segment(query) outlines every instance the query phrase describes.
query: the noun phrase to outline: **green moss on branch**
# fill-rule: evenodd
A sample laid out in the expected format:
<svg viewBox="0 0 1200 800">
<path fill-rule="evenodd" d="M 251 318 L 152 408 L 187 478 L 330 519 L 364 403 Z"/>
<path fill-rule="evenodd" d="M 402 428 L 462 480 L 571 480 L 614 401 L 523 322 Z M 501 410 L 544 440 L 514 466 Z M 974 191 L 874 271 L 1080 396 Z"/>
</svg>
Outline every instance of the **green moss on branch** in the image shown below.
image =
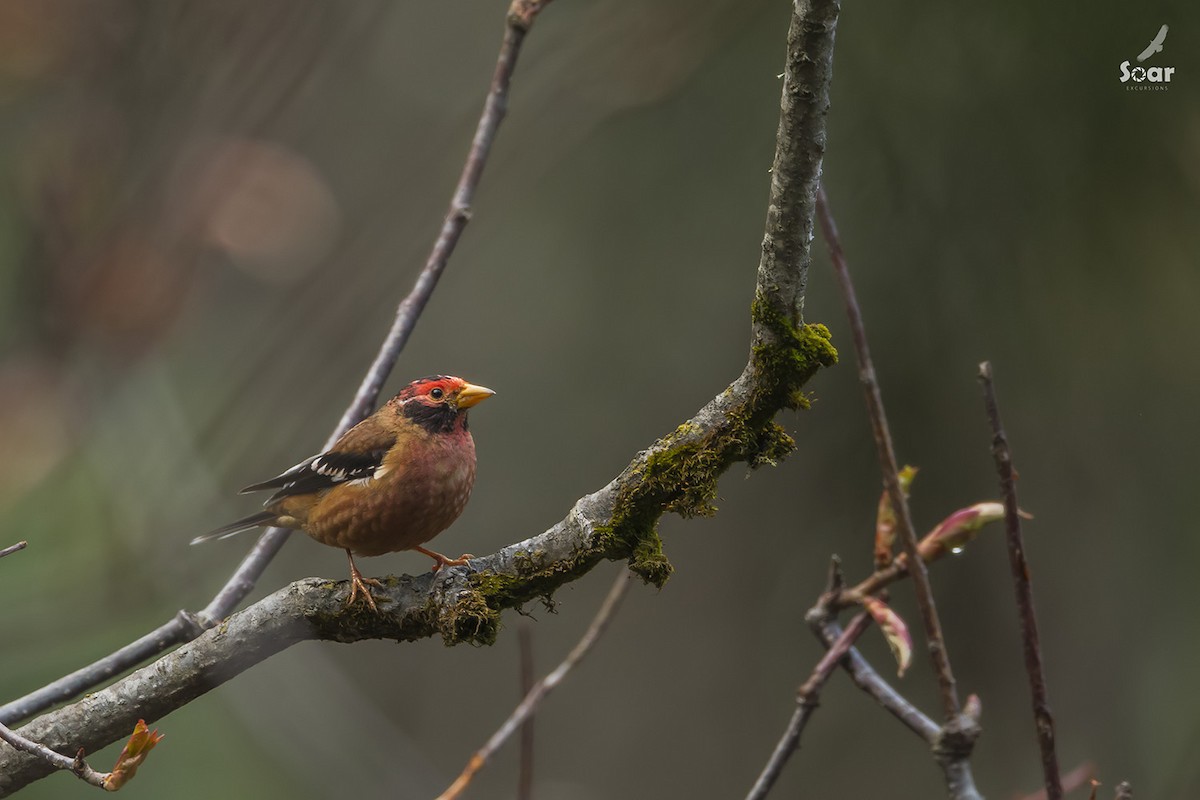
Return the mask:
<svg viewBox="0 0 1200 800">
<path fill-rule="evenodd" d="M 503 571 L 487 570 L 471 575 L 468 586 L 440 616 L 436 627 L 449 645 L 463 641 L 488 645 L 496 638 L 500 609 L 520 606 L 538 597 L 548 598 L 559 587 L 591 569 L 600 560 L 628 560 L 629 568 L 646 582 L 661 588 L 674 570 L 665 554 L 657 526 L 662 515 L 671 511 L 685 518 L 715 515 L 719 478 L 734 462 L 745 462 L 752 468 L 778 463 L 795 449 L 795 441 L 772 419 L 781 408 L 807 409 L 809 400 L 802 388 L 820 368 L 837 363 L 837 352 L 824 325 L 796 324 L 761 296 L 751 309 L 756 333 L 749 373 L 701 413 L 638 455 L 611 487 L 606 517 L 590 520 L 592 536 L 568 557 L 549 558 L 545 553 L 520 551 L 513 556 L 511 566 Z"/>
</svg>

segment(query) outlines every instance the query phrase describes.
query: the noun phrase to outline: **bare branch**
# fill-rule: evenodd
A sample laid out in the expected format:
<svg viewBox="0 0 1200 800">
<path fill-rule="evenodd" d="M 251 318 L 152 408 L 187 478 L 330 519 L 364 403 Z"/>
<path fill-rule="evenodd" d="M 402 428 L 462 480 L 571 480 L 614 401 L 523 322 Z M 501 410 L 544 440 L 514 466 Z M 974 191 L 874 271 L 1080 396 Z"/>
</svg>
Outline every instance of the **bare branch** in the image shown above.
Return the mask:
<svg viewBox="0 0 1200 800">
<path fill-rule="evenodd" d="M 1011 453 L 998 408 L 990 361 L 979 365 L 979 379 L 982 385 L 986 410 L 992 432 L 992 451 L 998 473 L 1005 508 L 1006 538 L 1022 633 L 1026 672 L 1030 685 L 1034 720 L 1040 749 L 1045 786 L 1048 800 L 1061 800 L 1063 790 L 1055 747 L 1054 721 L 1050 710 L 1035 610 L 1030 570 L 1025 554 Z"/>
<path fill-rule="evenodd" d="M 843 295 L 859 365 L 859 376 L 864 392 L 876 444 L 885 487 L 896 515 L 902 542 L 909 561 L 930 655 L 940 688 L 944 717 L 948 722 L 958 715 L 960 709 L 955 682 L 926 567 L 918 552 L 918 542 L 908 504 L 900 482 L 898 464 L 867 340 L 862 316 L 836 226 L 823 187 L 817 196 L 817 213 Z"/>
<path fill-rule="evenodd" d="M 1 550 L 0 551 L 0 558 L 7 556 L 20 551 L 27 547 L 27 541 L 20 541 Z"/>
<path fill-rule="evenodd" d="M 510 83 L 525 36 L 539 11 L 551 0 L 514 0 L 508 15 L 504 36 L 491 84 L 471 147 L 437 240 L 413 288 L 399 305 L 391 328 L 351 402 L 325 444 L 327 449 L 348 429 L 368 415 L 376 404 L 379 392 L 411 334 L 469 220 L 474 196 L 499 126 L 506 113 Z M 223 620 L 249 593 L 292 532 L 284 528 L 269 528 L 261 535 L 228 580 L 202 612 L 194 616 L 184 612 L 137 641 L 34 692 L 0 707 L 0 722 L 14 723 L 73 697 L 178 644 L 195 639 L 201 632 Z"/>
<path fill-rule="evenodd" d="M 58 770 L 70 771 L 82 780 L 98 788 L 104 789 L 107 774 L 99 772 L 89 766 L 83 758 L 82 748 L 74 758 L 67 757 L 45 746 L 18 734 L 0 723 L 0 738 L 19 750 L 34 756 L 49 765 L 53 771 Z"/>
<path fill-rule="evenodd" d="M 770 324 L 777 315 L 796 326 L 803 318 L 803 303 L 815 224 L 815 207 L 821 163 L 826 143 L 825 118 L 829 105 L 829 87 L 832 76 L 832 55 L 840 2 L 836 0 L 795 0 L 787 38 L 781 105 L 766 224 L 759 269 L 757 302 L 768 307 L 758 307 L 755 320 L 755 341 L 777 335 L 778 324 Z"/>
<path fill-rule="evenodd" d="M 448 789 L 439 796 L 438 800 L 456 800 L 469 785 L 474 776 L 494 754 L 536 711 L 541 702 L 589 652 L 609 625 L 628 589 L 630 574 L 623 573 L 618 575 L 603 603 L 584 635 L 566 657 L 552 672 L 535 684 L 509 717 L 478 751 L 473 754 L 464 770 Z"/>
<path fill-rule="evenodd" d="M 436 242 L 412 290 L 399 306 L 391 329 L 355 398 L 342 417 L 332 441 L 374 410 L 381 389 L 441 276 L 471 216 L 474 197 L 500 125 L 507 112 L 509 89 L 523 41 L 538 14 L 551 0 L 512 0 L 503 39 L 490 87 L 469 151 Z"/>
<path fill-rule="evenodd" d="M 948 794 L 953 800 L 983 800 L 976 788 L 968 760 L 960 755 L 962 748 L 970 746 L 979 733 L 978 722 L 972 715 L 961 714 L 943 728 L 923 713 L 901 695 L 877 673 L 855 648 L 851 648 L 841 663 L 855 684 L 874 699 L 881 706 L 930 745 L 943 772 Z M 808 622 L 815 635 L 829 648 L 844 634 L 841 627 L 829 617 L 810 612 Z"/>
<path fill-rule="evenodd" d="M 69 700 L 78 694 L 110 679 L 143 661 L 186 641 L 192 640 L 204 630 L 188 612 L 180 611 L 172 620 L 122 648 L 25 696 L 0 707 L 0 722 L 7 724 L 19 721 L 59 703 Z"/>
<path fill-rule="evenodd" d="M 788 726 L 759 777 L 747 796 L 747 800 L 763 800 L 771 790 L 791 756 L 798 748 L 801 735 L 808 719 L 818 706 L 818 698 L 820 690 L 839 663 L 844 659 L 858 637 L 869 627 L 871 620 L 867 614 L 859 613 L 829 648 L 797 693 L 797 706 Z"/>
<path fill-rule="evenodd" d="M 877 703 L 903 723 L 907 727 L 930 744 L 936 741 L 940 729 L 938 725 L 903 697 L 875 671 L 856 649 L 851 648 L 842 662 L 855 685 L 875 699 Z M 813 633 L 830 649 L 844 633 L 841 626 L 831 619 L 823 616 L 810 617 L 808 621 Z"/>
</svg>

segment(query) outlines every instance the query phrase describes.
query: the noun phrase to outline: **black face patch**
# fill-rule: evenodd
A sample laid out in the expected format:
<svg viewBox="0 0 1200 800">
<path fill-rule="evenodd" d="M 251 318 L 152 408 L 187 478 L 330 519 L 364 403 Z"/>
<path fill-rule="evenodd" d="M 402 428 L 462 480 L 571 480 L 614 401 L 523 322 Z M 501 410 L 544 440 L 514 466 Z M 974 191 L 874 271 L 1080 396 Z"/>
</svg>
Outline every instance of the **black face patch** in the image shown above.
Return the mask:
<svg viewBox="0 0 1200 800">
<path fill-rule="evenodd" d="M 425 430 L 434 434 L 447 433 L 453 429 L 459 416 L 459 412 L 447 403 L 427 404 L 417 400 L 405 403 L 402 407 L 402 414 Z"/>
</svg>

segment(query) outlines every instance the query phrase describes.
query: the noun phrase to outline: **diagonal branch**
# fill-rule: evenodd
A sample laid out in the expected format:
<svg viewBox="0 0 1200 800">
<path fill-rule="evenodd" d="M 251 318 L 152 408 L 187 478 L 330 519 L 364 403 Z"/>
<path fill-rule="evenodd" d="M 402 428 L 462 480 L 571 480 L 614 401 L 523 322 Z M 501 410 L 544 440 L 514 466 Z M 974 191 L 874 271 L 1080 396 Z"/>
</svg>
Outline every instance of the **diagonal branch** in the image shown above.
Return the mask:
<svg viewBox="0 0 1200 800">
<path fill-rule="evenodd" d="M 763 800 L 777 781 L 792 754 L 798 749 L 802 732 L 808 720 L 819 704 L 819 692 L 832 673 L 847 655 L 854 643 L 870 625 L 871 619 L 866 613 L 859 613 L 828 649 L 797 693 L 797 706 L 784 733 L 759 777 L 747 795 L 747 800 Z"/>
<path fill-rule="evenodd" d="M 510 84 L 523 41 L 536 16 L 551 0 L 513 0 L 507 19 L 504 36 L 487 98 L 465 163 L 438 238 L 412 290 L 399 305 L 391 329 L 357 391 L 325 445 L 327 449 L 348 429 L 367 416 L 376 405 L 379 393 L 412 332 L 470 218 L 473 200 L 500 124 L 506 113 Z M 121 649 L 36 691 L 0 707 L 0 722 L 14 723 L 75 696 L 176 645 L 191 640 L 226 617 L 251 592 L 267 566 L 287 541 L 290 530 L 272 527 L 261 535 L 239 566 L 200 614 L 182 611 L 162 626 Z"/>
<path fill-rule="evenodd" d="M 6 547 L 0 551 L 0 558 L 7 556 L 20 551 L 27 547 L 27 541 L 19 541 L 16 543 Z"/>
<path fill-rule="evenodd" d="M 903 724 L 931 745 L 936 741 L 940 731 L 938 725 L 892 687 L 853 646 L 847 653 L 842 663 L 853 683 L 870 696 L 882 707 L 894 716 Z M 830 617 L 822 615 L 811 615 L 809 621 L 810 629 L 827 648 L 831 648 L 844 635 L 844 630 Z"/>
<path fill-rule="evenodd" d="M 382 614 L 344 607 L 346 582 L 300 580 L 229 618 L 176 651 L 69 706 L 44 715 L 21 729 L 22 735 L 47 743 L 71 742 L 90 751 L 116 740 L 138 718 L 155 721 L 260 661 L 305 638 L 347 642 L 377 637 L 407 641 L 439 635 L 448 643 L 494 641 L 502 609 L 517 607 L 579 577 L 603 560 L 628 560 L 631 569 L 648 581 L 661 585 L 673 569 L 663 554 L 656 525 L 666 511 L 688 516 L 713 513 L 718 478 L 733 463 L 743 461 L 754 467 L 777 461 L 794 449 L 794 442 L 772 419 L 781 408 L 807 408 L 804 385 L 821 368 L 837 361 L 825 327 L 800 323 L 815 211 L 815 195 L 825 143 L 825 121 L 838 3 L 834 0 L 797 1 L 789 30 L 779 132 L 765 236 L 752 313 L 752 348 L 744 372 L 686 423 L 635 456 L 627 468 L 605 487 L 578 500 L 565 518 L 545 532 L 470 564 L 416 577 L 392 577 L 377 597 Z M 45 775 L 45 762 L 0 746 L 0 796 Z M 541 7 L 528 1 L 515 0 L 516 10 Z M 524 18 L 514 11 L 509 25 Z"/>
<path fill-rule="evenodd" d="M 533 716 L 543 699 L 564 680 L 567 675 L 591 650 L 607 628 L 629 587 L 629 573 L 617 576 L 604 601 L 582 638 L 555 669 L 533 685 L 512 713 L 482 747 L 472 755 L 463 771 L 453 783 L 439 796 L 437 800 L 456 800 L 468 787 L 474 776 L 506 741 Z"/>
<path fill-rule="evenodd" d="M 885 488 L 895 513 L 904 548 L 907 554 L 918 603 L 924 625 L 928 650 L 940 686 L 944 717 L 948 723 L 960 713 L 955 682 L 926 566 L 918 551 L 918 541 L 907 500 L 900 483 L 897 460 L 855 290 L 828 201 L 822 187 L 819 191 L 817 204 L 822 230 L 843 295 L 859 365 L 859 376 L 863 389 L 875 439 Z"/>
<path fill-rule="evenodd" d="M 531 800 L 533 796 L 534 756 L 535 733 L 534 720 L 531 715 L 521 724 L 520 733 L 518 778 L 516 800 Z M 527 621 L 523 621 L 518 631 L 520 662 L 521 696 L 526 696 L 532 691 L 535 679 L 531 628 Z"/>
<path fill-rule="evenodd" d="M 942 771 L 948 795 L 953 800 L 982 800 L 982 796 L 976 788 L 968 759 L 961 755 L 961 750 L 970 748 L 979 733 L 977 701 L 969 697 L 966 710 L 944 726 L 940 726 L 919 710 L 883 679 L 856 649 L 851 648 L 841 663 L 854 683 L 881 706 L 929 744 Z M 815 635 L 828 647 L 832 647 L 845 633 L 830 616 L 810 613 L 808 622 Z"/>
</svg>

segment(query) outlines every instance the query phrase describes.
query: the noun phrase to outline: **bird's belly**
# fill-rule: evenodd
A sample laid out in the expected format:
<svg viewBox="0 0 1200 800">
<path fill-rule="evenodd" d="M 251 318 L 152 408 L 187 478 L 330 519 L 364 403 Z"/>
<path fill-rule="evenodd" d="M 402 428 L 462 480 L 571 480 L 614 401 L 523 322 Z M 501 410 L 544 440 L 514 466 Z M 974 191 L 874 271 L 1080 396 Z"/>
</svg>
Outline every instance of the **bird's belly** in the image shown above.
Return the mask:
<svg viewBox="0 0 1200 800">
<path fill-rule="evenodd" d="M 351 550 L 356 555 L 373 556 L 410 549 L 429 541 L 448 527 L 461 515 L 469 498 L 474 480 L 474 464 L 456 464 L 437 471 L 422 485 L 398 475 L 393 478 L 398 482 L 381 490 L 370 486 L 347 486 L 344 494 L 328 505 L 316 519 L 310 518 L 307 533 L 322 543 Z M 381 480 L 393 480 L 390 474 Z"/>
</svg>

